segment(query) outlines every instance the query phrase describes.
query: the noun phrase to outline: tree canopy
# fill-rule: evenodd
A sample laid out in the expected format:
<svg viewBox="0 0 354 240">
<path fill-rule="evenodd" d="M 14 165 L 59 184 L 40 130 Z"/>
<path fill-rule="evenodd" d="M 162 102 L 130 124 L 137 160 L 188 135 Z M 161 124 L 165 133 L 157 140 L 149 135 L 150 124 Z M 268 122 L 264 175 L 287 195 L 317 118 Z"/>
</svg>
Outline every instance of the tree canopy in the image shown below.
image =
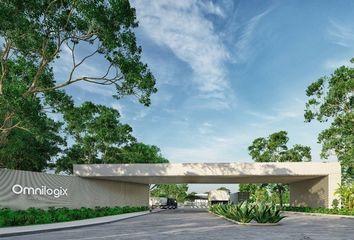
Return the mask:
<svg viewBox="0 0 354 240">
<path fill-rule="evenodd" d="M 141 61 L 142 48 L 137 44 L 134 30 L 138 25 L 134 9 L 130 5 L 128 0 L 95 0 L 85 1 L 81 0 L 41 1 L 0 0 L 0 83 L 0 167 L 39 171 L 45 170 L 48 166 L 57 168 L 57 171 L 71 172 L 73 163 L 137 162 L 146 153 L 155 162 L 166 162 L 157 147 L 138 143 L 132 134 L 132 127 L 119 121 L 119 112 L 112 108 L 88 102 L 77 105 L 72 97 L 65 91 L 67 86 L 78 84 L 92 84 L 113 89 L 113 98 L 118 99 L 128 95 L 136 97 L 142 105 L 149 106 L 151 95 L 156 92 L 155 79 L 148 66 Z M 99 60 L 100 65 L 95 73 L 83 70 L 93 60 Z M 65 60 L 65 69 L 57 64 L 61 59 Z M 150 162 L 147 156 L 139 161 Z"/>
<path fill-rule="evenodd" d="M 0 116 L 2 123 L 0 129 L 1 143 L 5 142 L 11 130 L 17 128 L 33 131 L 34 115 L 44 109 L 33 109 L 40 103 L 43 108 L 53 108 L 53 110 L 65 110 L 64 92 L 59 90 L 69 85 L 81 82 L 113 87 L 115 91 L 114 97 L 118 99 L 123 96 L 128 95 L 137 96 L 140 102 L 146 105 L 150 105 L 150 95 L 156 91 L 154 78 L 147 65 L 141 62 L 141 48 L 137 45 L 133 28 L 138 26 L 135 14 L 135 10 L 131 8 L 128 0 L 110 1 L 100 0 L 84 1 L 80 0 L 70 1 L 40 1 L 0 0 L 0 38 L 4 41 L 0 54 L 0 101 L 1 105 Z M 105 63 L 106 69 L 96 75 L 79 70 L 88 60 L 98 56 Z M 70 55 L 71 65 L 66 71 L 60 69 L 63 80 L 53 79 L 53 68 L 57 67 L 54 63 L 57 59 L 62 57 L 66 52 Z M 87 54 L 83 56 L 78 53 L 77 49 L 84 46 Z"/>
<path fill-rule="evenodd" d="M 296 162 L 311 161 L 311 148 L 307 146 L 296 144 L 290 149 L 287 145 L 289 139 L 286 131 L 281 131 L 271 134 L 267 138 L 261 137 L 254 140 L 248 149 L 250 155 L 255 162 Z M 253 194 L 262 192 L 263 196 L 264 191 L 261 189 L 266 185 L 270 191 L 278 195 L 280 205 L 282 206 L 284 198 L 284 193 L 288 191 L 287 185 L 279 184 L 268 184 L 259 186 L 254 184 L 245 184 L 247 185 L 240 184 L 240 190 L 244 191 L 248 191 Z"/>
<path fill-rule="evenodd" d="M 330 154 L 335 154 L 341 164 L 343 175 L 345 180 L 354 181 L 354 68 L 352 67 L 343 66 L 333 71 L 335 72 L 328 77 L 326 76 L 321 78 L 309 85 L 306 91 L 306 94 L 309 98 L 306 104 L 305 114 L 304 115 L 306 122 L 311 122 L 312 120 L 316 120 L 320 122 L 331 122 L 330 126 L 319 134 L 318 139 L 319 143 L 322 143 L 321 157 L 328 158 Z M 354 63 L 354 59 L 352 59 L 350 63 Z"/>
<path fill-rule="evenodd" d="M 262 137 L 255 139 L 252 144 L 248 149 L 250 155 L 254 161 L 259 162 L 294 162 L 311 161 L 311 147 L 305 146 L 298 144 L 289 149 L 287 145 L 289 139 L 286 131 L 280 131 L 274 133 L 270 135 L 266 138 Z"/>
</svg>

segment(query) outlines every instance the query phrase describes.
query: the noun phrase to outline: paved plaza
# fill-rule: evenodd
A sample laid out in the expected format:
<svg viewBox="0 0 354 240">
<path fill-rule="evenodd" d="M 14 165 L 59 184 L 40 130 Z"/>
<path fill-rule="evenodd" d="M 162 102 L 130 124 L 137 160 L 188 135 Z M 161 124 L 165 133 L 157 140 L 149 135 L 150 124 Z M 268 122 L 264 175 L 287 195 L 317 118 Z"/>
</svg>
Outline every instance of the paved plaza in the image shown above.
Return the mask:
<svg viewBox="0 0 354 240">
<path fill-rule="evenodd" d="M 204 209 L 179 209 L 177 210 L 168 210 L 112 223 L 74 229 L 12 237 L 4 238 L 10 240 L 24 239 L 28 240 L 31 239 L 42 240 L 53 239 L 78 240 L 125 239 L 182 240 L 195 239 L 208 240 L 232 240 L 273 240 L 277 239 L 286 240 L 354 240 L 354 219 L 335 217 L 325 217 L 297 215 L 290 215 L 278 226 L 246 226 L 236 225 L 214 216 L 210 214 Z"/>
</svg>

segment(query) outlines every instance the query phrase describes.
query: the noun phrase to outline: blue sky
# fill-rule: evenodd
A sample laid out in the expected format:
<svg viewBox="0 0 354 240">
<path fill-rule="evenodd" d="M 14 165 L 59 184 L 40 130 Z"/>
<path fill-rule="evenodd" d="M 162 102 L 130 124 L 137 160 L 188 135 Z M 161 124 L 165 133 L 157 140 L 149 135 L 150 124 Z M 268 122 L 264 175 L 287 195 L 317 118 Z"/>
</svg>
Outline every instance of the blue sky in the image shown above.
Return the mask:
<svg viewBox="0 0 354 240">
<path fill-rule="evenodd" d="M 248 154 L 247 148 L 255 138 L 268 135 L 276 131 L 283 130 L 288 131 L 291 145 L 297 143 L 311 146 L 313 161 L 322 161 L 319 156 L 320 147 L 317 143 L 317 135 L 325 126 L 318 123 L 304 123 L 303 113 L 306 100 L 305 91 L 307 86 L 321 76 L 330 74 L 334 69 L 342 65 L 348 65 L 350 58 L 354 57 L 354 1 L 349 0 L 335 1 L 280 1 L 246 0 L 242 1 L 154 0 L 135 0 L 131 3 L 136 9 L 140 27 L 136 31 L 138 41 L 143 49 L 143 61 L 149 65 L 157 80 L 158 93 L 152 97 L 152 105 L 148 108 L 141 105 L 135 99 L 130 97 L 117 101 L 112 98 L 112 90 L 95 86 L 79 85 L 72 86 L 67 89 L 73 95 L 78 103 L 88 100 L 114 107 L 122 113 L 122 121 L 131 125 L 138 140 L 142 142 L 159 146 L 164 156 L 172 162 L 245 162 L 252 161 Z M 83 66 L 85 71 L 95 73 L 100 70 L 102 63 L 98 58 Z M 65 69 L 65 56 L 58 63 L 59 67 L 55 75 L 60 76 L 60 68 Z M 192 188 L 202 191 L 211 186 L 196 186 Z"/>
</svg>

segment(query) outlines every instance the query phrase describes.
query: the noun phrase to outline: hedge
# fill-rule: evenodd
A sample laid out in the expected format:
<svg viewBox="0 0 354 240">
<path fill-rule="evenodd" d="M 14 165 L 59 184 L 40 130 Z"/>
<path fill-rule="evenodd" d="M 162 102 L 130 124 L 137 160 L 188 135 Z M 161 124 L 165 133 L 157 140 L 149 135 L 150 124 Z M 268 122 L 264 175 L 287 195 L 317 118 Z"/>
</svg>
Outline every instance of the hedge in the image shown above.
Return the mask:
<svg viewBox="0 0 354 240">
<path fill-rule="evenodd" d="M 331 209 L 327 208 L 319 208 L 301 207 L 295 207 L 287 206 L 282 209 L 285 211 L 303 212 L 314 213 L 331 214 L 346 215 L 350 215 L 354 216 L 354 209 L 340 208 L 335 208 Z"/>
<path fill-rule="evenodd" d="M 100 217 L 107 216 L 136 212 L 148 210 L 148 207 L 105 207 L 87 208 L 83 207 L 79 209 L 57 208 L 50 208 L 46 210 L 35 208 L 30 208 L 27 210 L 16 210 L 5 208 L 0 210 L 0 227 L 19 226 L 38 224 L 42 224 L 62 222 L 78 220 Z"/>
</svg>

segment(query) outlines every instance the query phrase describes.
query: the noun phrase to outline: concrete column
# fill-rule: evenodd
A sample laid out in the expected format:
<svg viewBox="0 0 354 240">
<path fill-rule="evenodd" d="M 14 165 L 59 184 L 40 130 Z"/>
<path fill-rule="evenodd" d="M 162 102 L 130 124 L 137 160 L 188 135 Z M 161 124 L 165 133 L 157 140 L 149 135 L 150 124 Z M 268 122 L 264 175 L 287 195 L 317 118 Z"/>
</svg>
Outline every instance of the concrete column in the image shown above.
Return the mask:
<svg viewBox="0 0 354 240">
<path fill-rule="evenodd" d="M 337 198 L 334 193 L 338 187 L 341 181 L 341 174 L 329 174 L 328 176 L 307 180 L 302 181 L 289 184 L 290 192 L 290 202 L 291 206 L 299 206 L 316 207 L 320 207 L 331 208 L 333 200 Z"/>
</svg>

